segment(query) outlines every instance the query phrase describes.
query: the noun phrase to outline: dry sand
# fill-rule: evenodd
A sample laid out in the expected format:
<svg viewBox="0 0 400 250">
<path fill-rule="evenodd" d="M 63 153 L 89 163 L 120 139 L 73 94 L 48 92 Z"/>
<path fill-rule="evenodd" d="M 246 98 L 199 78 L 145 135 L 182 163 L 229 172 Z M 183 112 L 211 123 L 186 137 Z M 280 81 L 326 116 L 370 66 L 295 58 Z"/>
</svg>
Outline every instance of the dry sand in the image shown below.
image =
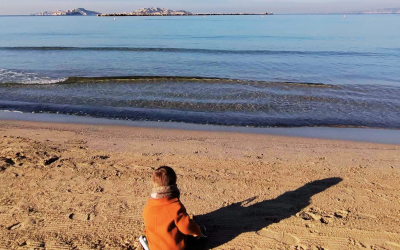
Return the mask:
<svg viewBox="0 0 400 250">
<path fill-rule="evenodd" d="M 178 185 L 183 193 L 181 199 L 194 218 L 209 229 L 210 238 L 196 243 L 192 249 L 400 249 L 400 146 L 250 134 L 187 131 L 116 126 L 84 125 L 0 121 L 0 249 L 140 249 L 137 240 L 144 228 L 141 214 L 150 192 L 152 170 L 161 165 L 173 166 L 178 175 Z"/>
</svg>

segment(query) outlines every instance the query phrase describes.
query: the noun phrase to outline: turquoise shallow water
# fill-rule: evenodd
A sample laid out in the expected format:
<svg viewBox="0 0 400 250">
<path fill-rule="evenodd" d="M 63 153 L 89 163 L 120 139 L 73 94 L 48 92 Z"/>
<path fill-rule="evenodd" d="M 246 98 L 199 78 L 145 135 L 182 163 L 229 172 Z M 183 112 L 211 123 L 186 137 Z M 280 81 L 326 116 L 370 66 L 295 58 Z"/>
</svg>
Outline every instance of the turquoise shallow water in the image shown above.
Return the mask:
<svg viewBox="0 0 400 250">
<path fill-rule="evenodd" d="M 0 109 L 30 112 L 60 113 L 117 119 L 167 121 L 209 124 L 264 127 L 273 126 L 349 126 L 392 128 L 400 128 L 400 32 L 400 15 L 350 15 L 345 18 L 339 15 L 275 15 L 269 16 L 146 17 L 120 17 L 115 21 L 109 17 L 0 17 Z M 159 78 L 121 79 L 123 76 L 169 76 Z M 87 77 L 83 79 L 68 78 L 76 76 Z M 89 77 L 107 77 L 99 79 Z"/>
</svg>

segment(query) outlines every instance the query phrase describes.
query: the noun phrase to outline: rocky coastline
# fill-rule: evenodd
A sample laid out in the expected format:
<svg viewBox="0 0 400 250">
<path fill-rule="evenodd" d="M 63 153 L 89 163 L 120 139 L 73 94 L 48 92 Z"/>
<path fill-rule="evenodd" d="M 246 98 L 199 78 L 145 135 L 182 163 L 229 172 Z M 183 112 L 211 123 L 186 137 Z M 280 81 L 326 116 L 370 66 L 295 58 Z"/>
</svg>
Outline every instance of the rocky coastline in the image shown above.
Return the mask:
<svg viewBox="0 0 400 250">
<path fill-rule="evenodd" d="M 260 13 L 193 13 L 183 10 L 171 10 L 163 8 L 141 8 L 141 9 L 131 12 L 117 13 L 103 14 L 99 14 L 96 16 L 206 16 L 227 15 L 270 15 L 274 14 L 270 12 Z"/>
<path fill-rule="evenodd" d="M 35 16 L 95 16 L 101 14 L 101 13 L 84 9 L 85 8 L 75 8 L 77 9 L 65 10 L 67 11 L 62 10 L 46 11 L 38 13 L 32 14 L 30 15 Z"/>
<path fill-rule="evenodd" d="M 273 15 L 273 13 L 269 13 L 267 12 L 265 13 L 202 13 L 182 14 L 144 14 L 124 13 L 120 13 L 104 14 L 100 14 L 96 16 L 99 16 L 103 17 L 106 16 L 217 16 L 236 15 Z"/>
</svg>

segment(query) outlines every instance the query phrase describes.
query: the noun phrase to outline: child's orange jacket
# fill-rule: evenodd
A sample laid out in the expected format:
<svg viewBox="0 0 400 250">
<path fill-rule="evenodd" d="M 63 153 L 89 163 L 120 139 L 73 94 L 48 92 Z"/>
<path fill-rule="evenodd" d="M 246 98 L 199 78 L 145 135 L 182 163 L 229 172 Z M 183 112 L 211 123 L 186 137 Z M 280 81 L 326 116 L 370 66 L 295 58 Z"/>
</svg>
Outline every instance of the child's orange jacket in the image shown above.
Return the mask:
<svg viewBox="0 0 400 250">
<path fill-rule="evenodd" d="M 145 233 L 149 246 L 149 250 L 184 250 L 186 246 L 186 241 L 187 235 L 198 236 L 202 235 L 199 227 L 188 215 L 185 208 L 178 198 L 173 198 L 167 197 L 160 199 L 149 199 L 144 209 L 143 214 L 146 230 L 145 228 Z"/>
</svg>

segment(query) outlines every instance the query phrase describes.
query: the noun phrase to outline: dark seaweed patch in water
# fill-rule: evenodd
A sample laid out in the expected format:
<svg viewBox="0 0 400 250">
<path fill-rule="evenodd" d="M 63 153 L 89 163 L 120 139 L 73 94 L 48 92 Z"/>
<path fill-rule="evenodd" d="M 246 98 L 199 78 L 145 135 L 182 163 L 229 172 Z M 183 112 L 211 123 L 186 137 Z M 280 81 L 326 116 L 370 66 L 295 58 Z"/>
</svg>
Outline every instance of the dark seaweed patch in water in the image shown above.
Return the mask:
<svg viewBox="0 0 400 250">
<path fill-rule="evenodd" d="M 127 82 L 150 81 L 186 81 L 190 81 L 206 83 L 233 83 L 256 84 L 269 84 L 280 85 L 278 84 L 287 85 L 298 85 L 318 87 L 333 87 L 333 85 L 318 83 L 296 82 L 279 82 L 255 81 L 234 79 L 224 78 L 210 77 L 188 76 L 113 76 L 111 77 L 69 77 L 64 81 L 59 83 L 87 83 L 110 82 Z"/>
<path fill-rule="evenodd" d="M 294 85 L 306 87 L 319 87 L 340 88 L 340 86 L 331 85 L 322 83 L 300 82 L 295 82 L 285 81 L 281 82 L 267 81 L 258 81 L 224 78 L 212 77 L 190 76 L 135 76 L 116 76 L 94 77 L 69 77 L 64 80 L 57 81 L 40 82 L 6 82 L 0 83 L 4 87 L 16 85 L 37 85 L 66 84 L 89 83 L 142 83 L 151 82 L 155 83 L 166 82 L 195 82 L 213 84 L 225 83 L 232 84 L 261 85 L 279 86 L 280 85 Z"/>
<path fill-rule="evenodd" d="M 117 82 L 122 81 L 120 82 L 127 81 L 141 81 L 145 80 L 150 81 L 160 81 L 158 80 L 165 81 L 236 81 L 232 79 L 222 78 L 205 77 L 201 77 L 193 76 L 195 77 L 177 76 L 113 76 L 111 77 L 69 77 L 62 83 L 87 83 L 106 82 L 110 82 L 114 81 Z"/>
</svg>

